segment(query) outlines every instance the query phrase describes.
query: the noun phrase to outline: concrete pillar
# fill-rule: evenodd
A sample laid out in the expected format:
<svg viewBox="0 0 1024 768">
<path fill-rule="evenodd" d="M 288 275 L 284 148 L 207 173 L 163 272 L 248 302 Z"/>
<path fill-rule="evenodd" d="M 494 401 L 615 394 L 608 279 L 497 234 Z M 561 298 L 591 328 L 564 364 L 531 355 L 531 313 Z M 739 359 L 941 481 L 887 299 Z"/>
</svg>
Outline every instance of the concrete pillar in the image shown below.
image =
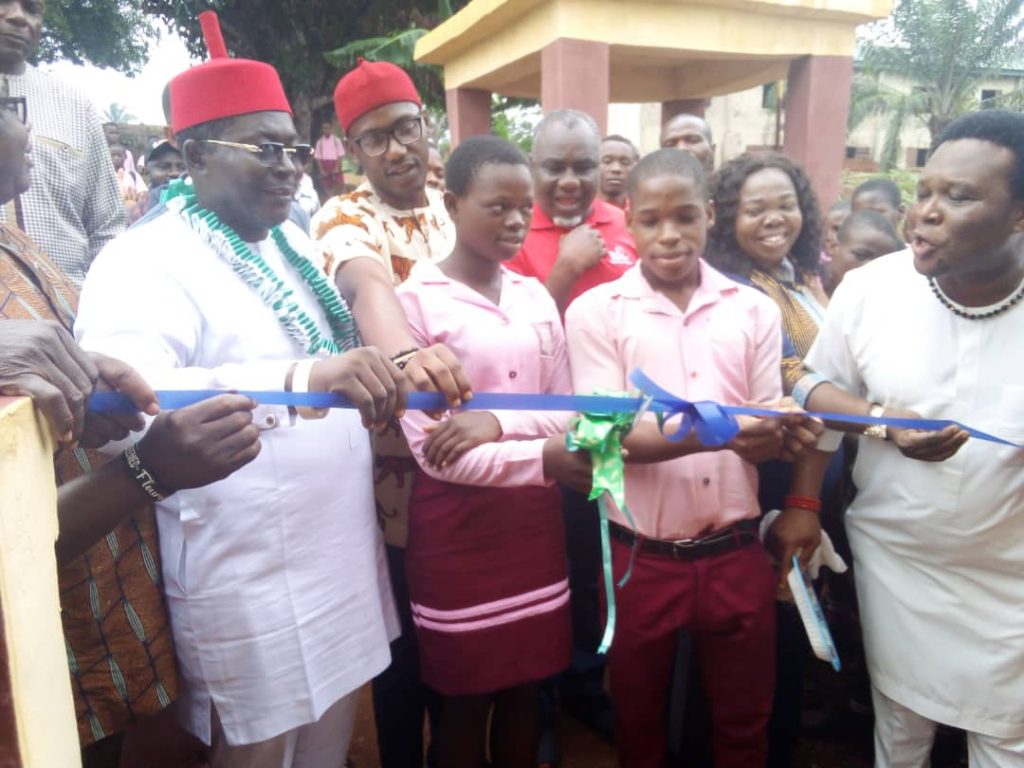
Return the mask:
<svg viewBox="0 0 1024 768">
<path fill-rule="evenodd" d="M 451 146 L 453 150 L 463 140 L 471 136 L 489 134 L 491 130 L 491 92 L 482 90 L 465 88 L 446 89 L 446 106 L 451 136 Z"/>
<path fill-rule="evenodd" d="M 845 154 L 845 145 L 853 71 L 852 58 L 837 56 L 806 56 L 795 60 L 790 64 L 785 99 L 784 153 L 802 165 L 812 182 L 822 208 L 826 209 L 838 198 L 841 187 L 840 175 Z"/>
<path fill-rule="evenodd" d="M 707 98 L 695 98 L 691 99 L 681 99 L 663 102 L 661 105 L 661 125 L 663 126 L 670 120 L 680 114 L 692 114 L 703 118 L 709 101 Z"/>
<path fill-rule="evenodd" d="M 607 130 L 610 76 L 609 71 L 610 46 L 606 43 L 560 38 L 544 47 L 541 56 L 541 83 L 542 107 L 544 111 L 569 108 L 585 112 L 594 117 L 603 135 Z"/>
</svg>

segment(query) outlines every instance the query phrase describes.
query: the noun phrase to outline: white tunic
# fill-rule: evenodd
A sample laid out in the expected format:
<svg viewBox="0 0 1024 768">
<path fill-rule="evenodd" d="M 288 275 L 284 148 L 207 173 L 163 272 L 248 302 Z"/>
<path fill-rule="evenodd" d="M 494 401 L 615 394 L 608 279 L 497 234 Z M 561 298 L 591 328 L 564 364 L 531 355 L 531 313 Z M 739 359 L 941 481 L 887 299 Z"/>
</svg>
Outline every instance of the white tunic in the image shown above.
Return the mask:
<svg viewBox="0 0 1024 768">
<path fill-rule="evenodd" d="M 321 421 L 290 420 L 285 407 L 260 406 L 255 413 L 263 447 L 257 459 L 225 480 L 201 489 L 179 492 L 158 506 L 161 557 L 176 649 L 184 681 L 187 725 L 209 744 L 211 699 L 231 744 L 255 743 L 318 719 L 331 705 L 382 671 L 390 661 L 388 641 L 397 635 L 397 623 L 375 514 L 368 435 L 354 411 L 337 411 Z M 305 356 L 256 294 L 175 215 L 170 212 L 129 231 L 104 248 L 92 266 L 82 293 L 76 331 L 83 346 L 129 361 L 158 389 L 236 388 L 281 390 L 290 363 Z M 326 320 L 310 291 L 269 239 L 254 245 L 277 274 L 288 281 L 305 311 L 327 330 Z M 315 253 L 305 235 L 286 223 L 287 238 L 300 252 Z"/>
<path fill-rule="evenodd" d="M 859 492 L 848 513 L 847 525 L 857 567 L 857 584 L 872 682 L 887 696 L 929 719 L 999 738 L 1024 736 L 1024 450 L 972 439 L 947 462 L 931 463 L 907 459 L 890 443 L 862 438 L 854 475 Z M 884 257 L 846 275 L 829 307 L 826 319 L 806 363 L 841 387 L 887 406 L 912 409 L 927 418 L 950 418 L 1018 443 L 1024 441 L 1024 305 L 987 320 L 961 319 L 940 303 L 914 265 L 910 251 Z"/>
</svg>

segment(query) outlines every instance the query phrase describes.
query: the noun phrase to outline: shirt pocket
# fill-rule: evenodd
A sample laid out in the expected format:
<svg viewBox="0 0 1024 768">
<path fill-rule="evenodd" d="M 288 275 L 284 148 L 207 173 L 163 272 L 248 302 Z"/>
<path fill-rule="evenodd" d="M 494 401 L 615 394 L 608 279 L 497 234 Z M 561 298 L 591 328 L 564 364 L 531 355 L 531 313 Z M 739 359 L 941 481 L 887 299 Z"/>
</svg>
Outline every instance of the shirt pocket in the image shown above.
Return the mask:
<svg viewBox="0 0 1024 768">
<path fill-rule="evenodd" d="M 537 321 L 532 323 L 533 328 L 537 338 L 540 357 L 547 359 L 552 359 L 555 354 L 555 333 L 553 321 Z"/>
<path fill-rule="evenodd" d="M 999 426 L 996 435 L 1014 442 L 1024 442 L 1024 386 L 1006 385 L 1000 387 L 999 408 L 995 421 Z"/>
</svg>

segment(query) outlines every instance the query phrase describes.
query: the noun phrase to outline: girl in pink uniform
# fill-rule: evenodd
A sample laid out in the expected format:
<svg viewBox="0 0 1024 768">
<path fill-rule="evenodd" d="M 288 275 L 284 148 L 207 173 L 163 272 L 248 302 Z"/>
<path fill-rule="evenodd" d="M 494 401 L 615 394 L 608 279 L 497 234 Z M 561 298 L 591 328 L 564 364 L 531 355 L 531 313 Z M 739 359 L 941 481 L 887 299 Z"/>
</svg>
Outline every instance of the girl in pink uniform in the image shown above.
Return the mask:
<svg viewBox="0 0 1024 768">
<path fill-rule="evenodd" d="M 567 667 L 570 655 L 569 597 L 560 496 L 554 480 L 586 485 L 590 467 L 564 449 L 565 413 L 460 411 L 438 425 L 420 412 L 407 413 L 402 424 L 419 467 L 411 499 L 407 561 L 409 588 L 420 653 L 423 681 L 444 696 L 438 739 L 440 768 L 473 768 L 485 766 L 489 712 L 494 709 L 490 741 L 492 764 L 497 768 L 533 768 L 537 751 L 537 688 L 539 681 Z M 567 393 L 572 391 L 564 337 L 556 306 L 540 281 L 508 271 L 502 264 L 516 254 L 528 230 L 532 208 L 532 184 L 525 155 L 508 143 L 489 135 L 463 141 L 448 160 L 445 202 L 457 230 L 456 248 L 443 262 L 419 262 L 398 292 L 419 345 L 444 342 L 459 358 L 475 391 L 518 393 Z"/>
</svg>

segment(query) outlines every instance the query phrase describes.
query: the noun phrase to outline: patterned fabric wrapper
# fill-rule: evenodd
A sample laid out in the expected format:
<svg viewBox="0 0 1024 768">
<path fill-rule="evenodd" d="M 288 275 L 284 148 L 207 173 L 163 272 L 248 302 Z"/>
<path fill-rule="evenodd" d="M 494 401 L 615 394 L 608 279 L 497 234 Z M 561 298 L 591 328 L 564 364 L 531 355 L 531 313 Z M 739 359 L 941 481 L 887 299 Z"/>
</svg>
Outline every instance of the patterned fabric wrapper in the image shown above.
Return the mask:
<svg viewBox="0 0 1024 768">
<path fill-rule="evenodd" d="M 166 707 L 178 694 L 178 676 L 163 596 L 154 512 L 152 506 L 142 509 L 77 558 L 59 567 L 60 605 L 80 739 L 83 746 L 120 731 L 141 718 L 154 714 Z M 77 290 L 23 232 L 0 224 L 0 322 L 10 319 L 57 321 L 70 330 L 77 304 Z M 54 457 L 57 483 L 62 484 L 107 461 L 106 457 L 79 449 L 74 451 L 63 450 Z"/>
</svg>

